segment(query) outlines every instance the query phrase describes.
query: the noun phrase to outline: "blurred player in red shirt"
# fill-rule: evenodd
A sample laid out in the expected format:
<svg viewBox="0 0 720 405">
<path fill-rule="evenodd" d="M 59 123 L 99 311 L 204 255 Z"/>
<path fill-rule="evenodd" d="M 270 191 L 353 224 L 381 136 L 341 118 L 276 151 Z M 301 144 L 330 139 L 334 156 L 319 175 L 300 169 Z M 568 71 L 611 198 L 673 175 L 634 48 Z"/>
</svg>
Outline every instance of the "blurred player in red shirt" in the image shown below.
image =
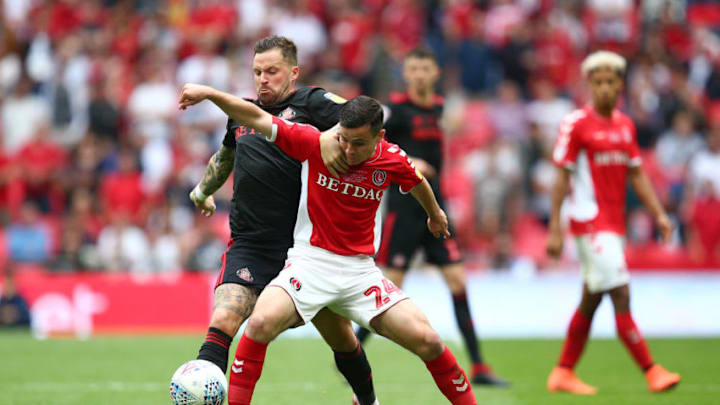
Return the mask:
<svg viewBox="0 0 720 405">
<path fill-rule="evenodd" d="M 292 122 L 273 116 L 251 103 L 205 86 L 188 84 L 183 88 L 179 107 L 185 108 L 207 98 L 220 107 L 235 120 L 262 133 L 288 155 L 302 162 L 302 190 L 294 236 L 294 246 L 289 250 L 285 268 L 261 294 L 238 346 L 230 379 L 228 399 L 230 405 L 248 405 L 263 367 L 267 345 L 284 330 L 307 323 L 323 308 L 327 307 L 334 312 L 382 335 L 411 351 L 423 360 L 440 390 L 452 404 L 475 405 L 475 397 L 464 372 L 420 309 L 376 267 L 373 258 L 380 245 L 381 217 L 379 207 L 383 195 L 391 183 L 398 183 L 402 192 L 412 194 L 425 209 L 428 229 L 436 237 L 449 237 L 447 217 L 437 202 L 430 186 L 403 150 L 383 139 L 385 132 L 382 128 L 383 109 L 375 99 L 359 96 L 345 104 L 340 112 L 338 133 L 339 141 L 350 169 L 338 178 L 332 175 L 323 162 L 319 141 L 320 131 L 310 125 Z"/>
<path fill-rule="evenodd" d="M 660 392 L 675 386 L 680 380 L 680 375 L 669 372 L 653 361 L 648 348 L 630 313 L 629 275 L 624 254 L 626 185 L 628 178 L 636 193 L 650 211 L 665 242 L 671 238 L 673 226 L 656 197 L 651 185 L 642 168 L 634 125 L 630 118 L 615 108 L 623 88 L 626 60 L 613 52 L 600 51 L 587 56 L 582 65 L 582 73 L 589 81 L 592 99 L 592 104 L 570 113 L 561 124 L 553 155 L 554 162 L 558 167 L 558 174 L 552 193 L 550 228 L 546 249 L 550 256 L 559 257 L 563 248 L 563 234 L 561 226 L 560 213 L 563 201 L 570 190 L 567 207 L 570 219 L 570 230 L 574 236 L 580 259 L 583 279 L 583 290 L 581 302 L 571 320 L 562 352 L 558 364 L 549 376 L 547 387 L 552 392 L 565 391 L 577 394 L 594 394 L 597 390 L 578 379 L 573 371 L 587 341 L 593 316 L 604 295 L 609 293 L 614 306 L 618 335 L 644 373 L 651 391 Z"/>
</svg>

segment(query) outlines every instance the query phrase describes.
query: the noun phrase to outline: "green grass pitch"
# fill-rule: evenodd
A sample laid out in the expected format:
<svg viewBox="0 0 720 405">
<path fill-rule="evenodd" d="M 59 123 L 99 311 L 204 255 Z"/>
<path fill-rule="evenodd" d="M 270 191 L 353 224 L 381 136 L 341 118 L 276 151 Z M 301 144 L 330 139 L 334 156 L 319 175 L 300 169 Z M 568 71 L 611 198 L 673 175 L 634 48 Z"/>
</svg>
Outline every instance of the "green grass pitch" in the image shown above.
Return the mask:
<svg viewBox="0 0 720 405">
<path fill-rule="evenodd" d="M 169 404 L 168 385 L 170 376 L 181 363 L 194 357 L 203 336 L 135 336 L 97 337 L 85 342 L 68 339 L 38 341 L 23 333 L 0 332 L 0 404 L 31 404 L 35 405 L 94 404 L 114 405 Z M 680 372 L 684 380 L 673 392 L 659 394 L 648 394 L 643 377 L 617 340 L 591 340 L 578 369 L 579 375 L 589 383 L 599 387 L 599 394 L 590 398 L 547 393 L 544 386 L 547 375 L 556 360 L 561 344 L 560 340 L 490 340 L 482 343 L 483 351 L 498 373 L 512 381 L 511 389 L 474 388 L 479 404 L 511 405 L 518 404 L 720 404 L 720 339 L 652 339 L 649 343 L 656 360 L 670 370 Z M 351 392 L 336 371 L 329 351 L 320 340 L 279 339 L 270 346 L 262 377 L 256 390 L 253 403 L 259 405 L 278 405 L 350 404 Z M 373 369 L 376 391 L 382 405 L 431 405 L 448 403 L 438 391 L 422 363 L 413 356 L 381 338 L 374 338 L 365 346 Z M 467 366 L 466 355 L 460 344 L 450 344 L 457 357 Z"/>
</svg>

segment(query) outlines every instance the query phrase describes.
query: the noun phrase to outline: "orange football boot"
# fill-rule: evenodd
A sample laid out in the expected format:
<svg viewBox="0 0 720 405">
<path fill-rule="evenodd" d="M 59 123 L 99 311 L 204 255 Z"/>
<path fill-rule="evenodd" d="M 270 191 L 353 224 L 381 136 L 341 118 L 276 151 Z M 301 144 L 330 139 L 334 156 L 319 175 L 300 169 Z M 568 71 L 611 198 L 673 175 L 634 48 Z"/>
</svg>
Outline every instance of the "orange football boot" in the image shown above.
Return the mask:
<svg viewBox="0 0 720 405">
<path fill-rule="evenodd" d="M 646 377 L 649 389 L 652 392 L 662 392 L 670 389 L 676 386 L 680 381 L 680 375 L 676 373 L 671 373 L 658 364 L 656 364 L 646 371 Z"/>
<path fill-rule="evenodd" d="M 596 388 L 585 383 L 578 378 L 572 369 L 557 366 L 553 369 L 547 381 L 547 387 L 550 392 L 567 392 L 582 395 L 592 395 L 598 392 Z"/>
</svg>

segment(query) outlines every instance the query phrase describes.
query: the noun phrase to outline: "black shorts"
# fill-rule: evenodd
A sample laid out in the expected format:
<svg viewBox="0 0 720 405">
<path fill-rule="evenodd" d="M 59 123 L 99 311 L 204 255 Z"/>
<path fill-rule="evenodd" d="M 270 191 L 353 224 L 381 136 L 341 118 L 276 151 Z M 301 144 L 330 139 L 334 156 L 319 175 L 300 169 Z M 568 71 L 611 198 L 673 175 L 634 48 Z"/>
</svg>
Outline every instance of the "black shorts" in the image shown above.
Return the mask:
<svg viewBox="0 0 720 405">
<path fill-rule="evenodd" d="M 261 249 L 256 247 L 252 247 L 237 241 L 230 240 L 228 244 L 228 248 L 223 255 L 220 269 L 216 283 L 215 288 L 222 284 L 229 283 L 255 287 L 261 290 L 271 281 L 276 277 L 283 268 L 287 257 L 287 249 Z"/>
<path fill-rule="evenodd" d="M 461 262 L 463 258 L 456 240 L 452 237 L 448 239 L 436 238 L 431 234 L 427 227 L 427 217 L 413 209 L 399 209 L 388 211 L 383 228 L 381 243 L 376 259 L 377 263 L 382 266 L 403 270 L 407 270 L 413 256 L 418 249 L 423 248 L 427 263 L 440 266 Z M 451 236 L 453 231 L 451 226 Z"/>
</svg>

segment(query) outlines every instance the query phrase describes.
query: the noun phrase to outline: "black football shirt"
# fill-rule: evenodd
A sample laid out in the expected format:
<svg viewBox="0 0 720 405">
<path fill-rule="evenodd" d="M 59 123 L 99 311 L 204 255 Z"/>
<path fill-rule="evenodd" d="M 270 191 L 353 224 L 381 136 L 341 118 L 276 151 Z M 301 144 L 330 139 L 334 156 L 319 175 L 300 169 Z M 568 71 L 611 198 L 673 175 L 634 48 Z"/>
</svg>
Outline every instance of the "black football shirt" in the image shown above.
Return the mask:
<svg viewBox="0 0 720 405">
<path fill-rule="evenodd" d="M 233 195 L 230 210 L 230 225 L 232 239 L 249 247 L 285 251 L 293 245 L 293 232 L 296 220 L 300 194 L 300 162 L 289 157 L 273 143 L 267 141 L 263 134 L 229 119 L 227 125 L 227 132 L 223 141 L 224 146 L 235 149 L 233 176 Z M 322 131 L 332 128 L 338 122 L 339 112 L 345 100 L 321 88 L 313 87 L 304 87 L 297 89 L 281 102 L 271 106 L 264 106 L 257 100 L 249 100 L 270 113 L 290 121 L 313 125 Z"/>
<path fill-rule="evenodd" d="M 410 156 L 420 158 L 426 161 L 436 169 L 438 175 L 431 179 L 427 179 L 437 198 L 441 201 L 439 178 L 443 163 L 443 133 L 439 122 L 443 112 L 443 102 L 441 97 L 436 97 L 431 107 L 421 107 L 411 102 L 407 94 L 396 93 L 391 95 L 389 106 L 390 115 L 384 126 L 388 141 L 397 144 Z M 422 211 L 422 207 L 411 198 L 401 195 L 397 186 L 392 185 L 388 193 L 388 205 L 390 210 L 407 209 Z"/>
</svg>

